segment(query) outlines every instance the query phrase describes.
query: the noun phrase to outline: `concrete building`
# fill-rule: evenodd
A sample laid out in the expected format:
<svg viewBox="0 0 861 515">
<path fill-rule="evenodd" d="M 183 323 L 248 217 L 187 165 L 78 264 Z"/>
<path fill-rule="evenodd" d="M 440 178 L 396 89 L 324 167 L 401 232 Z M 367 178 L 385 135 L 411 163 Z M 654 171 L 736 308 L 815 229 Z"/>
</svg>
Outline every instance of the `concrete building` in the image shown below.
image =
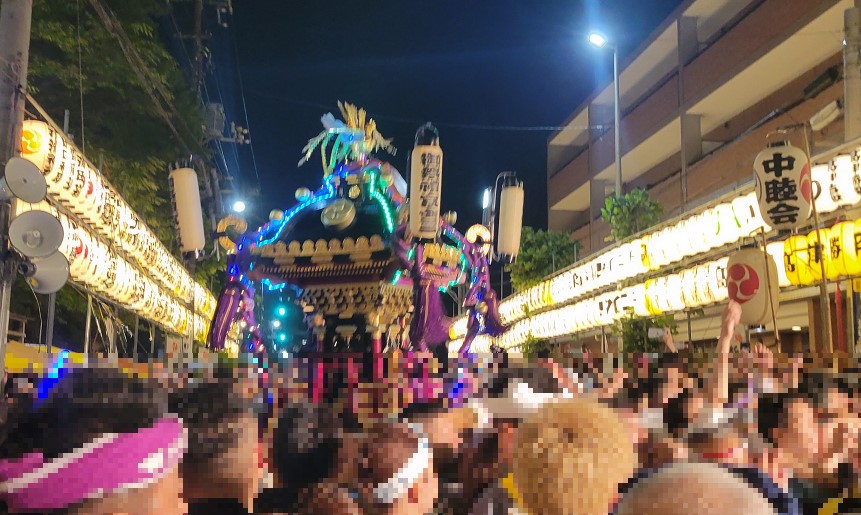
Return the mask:
<svg viewBox="0 0 861 515">
<path fill-rule="evenodd" d="M 842 117 L 844 12 L 855 5 L 853 0 L 686 0 L 629 59 L 620 63 L 621 148 L 624 191 L 641 186 L 663 205 L 667 219 L 728 191 L 751 179 L 753 158 L 765 145 L 767 132 L 815 118 L 812 154 L 844 143 L 844 121 Z M 582 242 L 585 256 L 603 247 L 610 228 L 600 220 L 600 210 L 614 186 L 613 87 L 612 82 L 586 100 L 548 141 L 548 225 L 551 230 L 568 232 Z"/>
</svg>

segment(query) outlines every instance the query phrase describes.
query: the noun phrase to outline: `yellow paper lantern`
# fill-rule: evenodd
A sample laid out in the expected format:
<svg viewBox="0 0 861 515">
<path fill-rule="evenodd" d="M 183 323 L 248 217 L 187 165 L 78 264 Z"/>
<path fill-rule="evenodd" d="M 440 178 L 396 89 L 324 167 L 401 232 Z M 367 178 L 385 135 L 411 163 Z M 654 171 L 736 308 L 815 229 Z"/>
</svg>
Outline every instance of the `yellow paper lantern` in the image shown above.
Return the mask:
<svg viewBox="0 0 861 515">
<path fill-rule="evenodd" d="M 836 275 L 847 277 L 861 274 L 861 256 L 859 256 L 859 247 L 861 243 L 861 220 L 855 222 L 847 221 L 836 224 L 829 231 L 827 249 L 832 269 Z"/>
<path fill-rule="evenodd" d="M 824 264 L 825 277 L 828 279 L 836 279 L 838 275 L 830 260 L 830 253 L 828 250 L 828 238 L 830 231 L 826 229 L 812 231 L 808 235 L 808 239 L 809 257 L 811 272 L 814 281 L 819 281 L 822 279 L 823 265 Z"/>
<path fill-rule="evenodd" d="M 791 284 L 798 286 L 811 284 L 815 281 L 811 270 L 809 244 L 807 236 L 795 235 L 788 238 L 784 241 L 784 265 L 787 277 Z"/>
</svg>

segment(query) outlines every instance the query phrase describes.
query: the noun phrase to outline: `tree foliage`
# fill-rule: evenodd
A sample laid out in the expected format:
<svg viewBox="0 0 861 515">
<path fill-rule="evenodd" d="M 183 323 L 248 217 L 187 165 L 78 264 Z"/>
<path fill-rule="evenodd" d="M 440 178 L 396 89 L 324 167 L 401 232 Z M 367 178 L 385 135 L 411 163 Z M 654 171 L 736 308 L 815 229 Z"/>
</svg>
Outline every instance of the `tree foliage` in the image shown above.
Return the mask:
<svg viewBox="0 0 861 515">
<path fill-rule="evenodd" d="M 663 208 L 661 204 L 651 199 L 647 191 L 643 189 L 637 188 L 619 197 L 612 195 L 605 199 L 605 205 L 601 211 L 602 220 L 610 225 L 611 233 L 607 240 L 620 241 L 652 226 L 659 222 L 663 213 Z"/>
<path fill-rule="evenodd" d="M 663 340 L 656 340 L 648 338 L 648 331 L 650 327 L 667 328 L 674 334 L 678 331 L 673 315 L 663 315 L 649 318 L 639 317 L 631 314 L 621 319 L 613 332 L 622 338 L 622 350 L 626 353 L 650 353 L 663 352 L 666 345 Z"/>
<path fill-rule="evenodd" d="M 520 346 L 520 351 L 524 358 L 530 359 L 550 356 L 551 351 L 551 346 L 548 340 L 536 338 L 530 333 L 524 342 Z"/>
<path fill-rule="evenodd" d="M 517 261 L 507 267 L 511 275 L 512 285 L 516 291 L 524 290 L 536 284 L 555 271 L 565 267 L 574 262 L 581 244 L 567 234 L 524 227 L 522 232 L 520 249 Z"/>
<path fill-rule="evenodd" d="M 107 30 L 96 13 L 87 2 L 71 2 L 67 0 L 43 0 L 34 2 L 30 51 L 28 89 L 52 118 L 62 122 L 64 110 L 70 110 L 70 132 L 78 145 L 172 253 L 178 255 L 178 239 L 169 199 L 168 174 L 169 164 L 188 154 L 156 110 L 114 36 Z M 164 89 L 177 114 L 171 120 L 191 150 L 204 155 L 202 113 L 196 93 L 189 88 L 178 62 L 169 52 L 159 32 L 159 17 L 166 13 L 167 4 L 160 0 L 106 0 L 108 5 L 160 86 Z M 65 287 L 58 297 L 58 332 L 63 334 L 63 320 L 83 319 L 84 302 L 80 294 Z M 12 308 L 33 316 L 32 295 L 20 280 L 12 297 L 23 301 Z M 219 271 L 212 258 L 197 265 L 196 278 L 209 287 Z M 65 327 L 79 335 L 79 327 Z"/>
</svg>

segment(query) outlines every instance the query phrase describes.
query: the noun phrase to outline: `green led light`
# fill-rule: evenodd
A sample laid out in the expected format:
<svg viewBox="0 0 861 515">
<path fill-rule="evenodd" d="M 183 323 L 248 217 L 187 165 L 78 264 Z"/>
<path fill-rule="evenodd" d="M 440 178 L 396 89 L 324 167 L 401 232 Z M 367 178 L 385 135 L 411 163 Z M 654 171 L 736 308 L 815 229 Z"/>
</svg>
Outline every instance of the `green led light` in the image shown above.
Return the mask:
<svg viewBox="0 0 861 515">
<path fill-rule="evenodd" d="M 384 195 L 377 190 L 376 186 L 377 176 L 376 172 L 370 172 L 369 191 L 370 196 L 379 203 L 382 210 L 386 227 L 388 233 L 392 233 L 394 229 L 394 219 L 388 202 Z"/>
<path fill-rule="evenodd" d="M 396 285 L 400 280 L 402 276 L 402 272 L 401 270 L 397 270 L 394 275 L 391 283 L 392 285 Z"/>
</svg>

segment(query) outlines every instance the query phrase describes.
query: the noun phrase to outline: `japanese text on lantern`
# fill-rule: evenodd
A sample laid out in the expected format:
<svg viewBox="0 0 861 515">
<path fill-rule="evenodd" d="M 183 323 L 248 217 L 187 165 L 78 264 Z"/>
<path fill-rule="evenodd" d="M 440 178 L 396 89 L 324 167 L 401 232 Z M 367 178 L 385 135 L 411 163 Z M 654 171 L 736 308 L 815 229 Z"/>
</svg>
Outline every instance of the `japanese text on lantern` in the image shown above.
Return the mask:
<svg viewBox="0 0 861 515">
<path fill-rule="evenodd" d="M 425 232 L 431 232 L 435 231 L 438 223 L 438 215 L 440 207 L 440 198 L 439 198 L 441 175 L 441 155 L 431 152 L 423 152 L 421 155 L 421 181 L 420 185 L 421 213 L 420 231 Z"/>
<path fill-rule="evenodd" d="M 799 208 L 788 201 L 797 201 L 797 183 L 791 178 L 783 176 L 784 171 L 793 169 L 795 165 L 795 157 L 785 156 L 779 152 L 774 152 L 771 158 L 762 162 L 764 172 L 773 178 L 764 182 L 766 202 L 773 205 L 767 211 L 774 221 L 778 223 L 797 223 Z"/>
</svg>

